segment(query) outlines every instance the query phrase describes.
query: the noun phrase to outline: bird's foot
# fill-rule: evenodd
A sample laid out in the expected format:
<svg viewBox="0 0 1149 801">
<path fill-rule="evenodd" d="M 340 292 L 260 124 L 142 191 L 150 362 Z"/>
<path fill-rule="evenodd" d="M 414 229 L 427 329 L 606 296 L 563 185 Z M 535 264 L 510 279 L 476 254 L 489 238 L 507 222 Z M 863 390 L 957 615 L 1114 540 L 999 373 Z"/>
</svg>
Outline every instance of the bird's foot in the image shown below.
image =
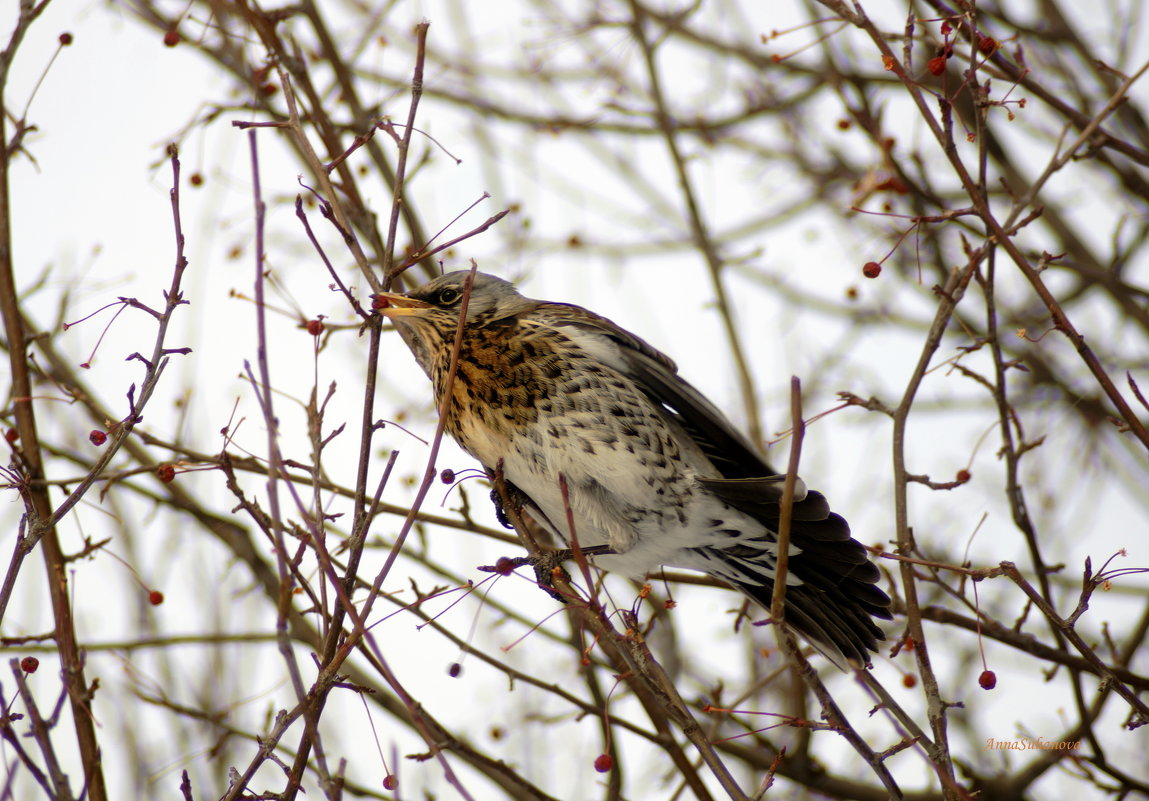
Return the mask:
<svg viewBox="0 0 1149 801">
<path fill-rule="evenodd" d="M 574 559 L 577 553 L 572 549 L 561 549 L 540 552 L 534 555 L 518 557 L 501 557 L 494 565 L 478 566 L 479 571 L 497 573 L 504 576 L 508 575 L 518 568 L 529 565 L 534 569 L 537 584 L 553 598 L 565 604 L 570 600 L 554 587 L 555 571 L 559 571 L 562 578 L 569 581 L 569 575 L 562 566 L 564 562 Z M 616 553 L 608 544 L 579 549 L 583 557 L 590 557 Z"/>
<path fill-rule="evenodd" d="M 478 566 L 478 570 L 485 572 L 497 573 L 506 577 L 520 567 L 529 566 L 533 567 L 536 577 L 536 583 L 553 598 L 563 603 L 567 602 L 566 598 L 554 588 L 554 572 L 562 569 L 562 551 L 547 551 L 534 556 L 512 557 L 502 557 L 493 565 Z M 563 577 L 569 579 L 569 574 Z"/>
<path fill-rule="evenodd" d="M 513 518 L 504 504 L 510 504 L 514 517 L 520 513 L 528 499 L 526 495 L 514 485 L 503 480 L 505 495 L 499 491 L 496 475 L 488 470 L 488 474 L 496 484 L 489 495 L 494 505 L 497 520 L 504 528 L 515 529 Z"/>
</svg>

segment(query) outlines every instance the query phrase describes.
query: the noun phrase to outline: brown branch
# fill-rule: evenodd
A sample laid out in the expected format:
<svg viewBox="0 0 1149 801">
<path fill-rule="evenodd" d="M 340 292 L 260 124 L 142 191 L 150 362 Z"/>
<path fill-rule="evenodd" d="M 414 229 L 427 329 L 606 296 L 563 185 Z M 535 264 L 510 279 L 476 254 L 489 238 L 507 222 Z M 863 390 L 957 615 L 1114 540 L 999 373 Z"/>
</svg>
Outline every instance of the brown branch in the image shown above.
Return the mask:
<svg viewBox="0 0 1149 801">
<path fill-rule="evenodd" d="M 664 94 L 661 74 L 656 63 L 655 47 L 646 32 L 648 12 L 639 0 L 629 0 L 633 18 L 632 32 L 643 53 L 650 93 L 654 104 L 655 119 L 675 169 L 682 197 L 685 202 L 693 242 L 706 261 L 710 282 L 738 377 L 749 436 L 752 442 L 762 448 L 764 439 L 756 391 L 746 355 L 734 322 L 733 310 L 725 288 L 723 272 L 724 261 L 704 219 L 678 140 L 676 124 Z"/>
<path fill-rule="evenodd" d="M 426 19 L 415 26 L 416 42 L 416 52 L 414 72 L 411 83 L 411 96 L 406 127 L 402 137 L 397 140 L 398 153 L 393 184 L 392 206 L 386 237 L 386 246 L 383 256 L 383 290 L 390 289 L 395 273 L 394 266 L 394 255 L 399 218 L 406 201 L 404 194 L 406 170 L 418 107 L 423 91 L 423 76 L 426 53 L 427 32 L 430 24 Z"/>
<path fill-rule="evenodd" d="M 1072 620 L 1063 619 L 1058 614 L 1039 592 L 1025 579 L 1013 563 L 1003 562 L 1001 566 L 1005 573 L 1027 596 L 1031 601 L 1093 668 L 1093 672 L 1103 679 L 1102 689 L 1112 689 L 1129 704 L 1136 716 L 1126 724 L 1128 729 L 1132 730 L 1149 723 L 1149 707 L 1128 688 L 1115 674 L 1113 670 L 1099 658 L 1094 650 L 1077 634 Z"/>
<path fill-rule="evenodd" d="M 939 293 L 938 309 L 915 368 L 893 417 L 893 457 L 898 554 L 907 556 L 917 551 L 908 518 L 907 489 L 909 481 L 905 464 L 906 442 L 906 428 L 915 397 L 956 305 L 961 299 L 975 269 L 976 261 L 972 258 L 964 270 L 953 272 L 943 291 Z M 929 751 L 930 762 L 938 773 L 946 797 L 956 797 L 953 788 L 957 785 L 949 752 L 946 708 L 933 667 L 921 622 L 915 576 L 910 565 L 902 562 L 900 573 L 910 632 L 916 643 L 914 651 L 928 708 L 928 716 L 933 736 L 933 746 Z"/>
<path fill-rule="evenodd" d="M 619 635 L 602 609 L 582 601 L 563 570 L 556 569 L 552 574 L 553 589 L 563 598 L 572 599 L 567 608 L 576 625 L 586 626 L 595 636 L 595 641 L 626 680 L 659 734 L 661 746 L 671 759 L 686 784 L 700 801 L 712 801 L 712 796 L 692 763 L 673 738 L 671 723 L 675 724 L 697 748 L 703 759 L 729 796 L 736 801 L 749 801 L 678 693 L 673 683 L 649 651 L 635 626 L 625 635 Z M 530 525 L 523 519 L 520 509 L 508 491 L 500 470 L 496 471 L 495 486 L 503 509 L 532 557 L 538 559 L 544 557 Z"/>
<path fill-rule="evenodd" d="M 1102 676 L 1096 665 L 1083 657 L 1074 655 L 1041 642 L 1032 635 L 1017 630 L 984 615 L 978 619 L 965 616 L 945 607 L 932 605 L 921 607 L 921 618 L 945 625 L 950 625 L 988 637 L 1045 662 L 1064 665 L 1076 670 Z M 1134 673 L 1127 668 L 1110 665 L 1109 670 L 1117 680 L 1139 691 L 1149 691 L 1149 677 Z"/>
<path fill-rule="evenodd" d="M 772 623 L 780 630 L 784 623 L 784 601 L 789 558 L 791 526 L 794 500 L 803 440 L 805 433 L 805 422 L 802 415 L 801 386 L 798 376 L 791 376 L 790 398 L 792 429 L 789 462 L 785 479 L 781 501 L 777 534 L 777 553 L 774 572 L 774 585 L 771 598 L 770 613 Z"/>
<path fill-rule="evenodd" d="M 1040 276 L 1006 230 L 1012 223 L 1000 224 L 953 146 L 952 136 L 948 136 L 933 115 L 919 87 L 900 64 L 881 33 L 873 24 L 858 4 L 851 11 L 842 0 L 819 0 L 825 5 L 867 32 L 873 42 L 901 80 L 945 154 L 951 166 L 998 245 L 1005 250 L 1050 312 L 1055 327 L 1069 339 L 1102 389 L 1142 444 L 1149 449 L 1149 431 L 1132 410 L 1096 356 L 1069 319 Z M 1137 73 L 1126 80 L 1085 127 L 1079 137 L 1064 150 L 1062 156 L 1053 160 L 1023 198 L 1024 202 L 1015 203 L 1011 219 L 1027 207 L 1050 176 L 1060 170 L 1088 140 L 1090 135 L 1100 124 L 1123 101 L 1132 85 L 1149 69 L 1149 61 Z"/>
</svg>

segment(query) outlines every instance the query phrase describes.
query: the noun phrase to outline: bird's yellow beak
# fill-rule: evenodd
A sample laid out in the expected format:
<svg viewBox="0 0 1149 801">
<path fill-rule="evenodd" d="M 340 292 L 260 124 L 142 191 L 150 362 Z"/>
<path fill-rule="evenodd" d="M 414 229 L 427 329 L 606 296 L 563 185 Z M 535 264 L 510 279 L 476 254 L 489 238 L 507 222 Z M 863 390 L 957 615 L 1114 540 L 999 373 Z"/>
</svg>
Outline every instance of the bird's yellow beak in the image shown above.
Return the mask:
<svg viewBox="0 0 1149 801">
<path fill-rule="evenodd" d="M 381 292 L 370 296 L 373 302 L 372 307 L 385 317 L 392 318 L 419 315 L 434 307 L 427 302 L 411 298 L 402 294 L 386 292 Z"/>
</svg>

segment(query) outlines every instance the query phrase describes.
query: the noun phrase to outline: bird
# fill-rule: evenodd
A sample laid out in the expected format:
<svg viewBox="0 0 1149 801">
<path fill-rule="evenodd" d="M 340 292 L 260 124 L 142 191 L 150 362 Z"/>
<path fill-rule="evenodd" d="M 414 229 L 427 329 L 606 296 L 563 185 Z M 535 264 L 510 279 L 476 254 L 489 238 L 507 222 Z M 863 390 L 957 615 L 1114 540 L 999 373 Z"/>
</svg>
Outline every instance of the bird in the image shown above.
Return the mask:
<svg viewBox="0 0 1149 801">
<path fill-rule="evenodd" d="M 373 307 L 388 318 L 432 383 L 446 432 L 494 478 L 497 471 L 530 516 L 558 542 L 571 543 L 571 521 L 577 542 L 598 568 L 640 579 L 666 566 L 701 571 L 770 609 L 777 555 L 777 534 L 785 476 L 774 471 L 745 436 L 701 392 L 679 375 L 675 362 L 641 338 L 600 315 L 577 305 L 526 298 L 510 282 L 491 274 L 462 270 L 442 275 L 406 293 L 381 292 L 373 296 Z M 891 620 L 889 598 L 878 585 L 882 576 L 841 515 L 831 511 L 825 496 L 795 481 L 784 605 L 784 620 L 841 670 L 873 666 L 869 655 L 885 637 L 875 619 Z M 464 303 L 466 308 L 449 403 L 443 403 Z"/>
</svg>

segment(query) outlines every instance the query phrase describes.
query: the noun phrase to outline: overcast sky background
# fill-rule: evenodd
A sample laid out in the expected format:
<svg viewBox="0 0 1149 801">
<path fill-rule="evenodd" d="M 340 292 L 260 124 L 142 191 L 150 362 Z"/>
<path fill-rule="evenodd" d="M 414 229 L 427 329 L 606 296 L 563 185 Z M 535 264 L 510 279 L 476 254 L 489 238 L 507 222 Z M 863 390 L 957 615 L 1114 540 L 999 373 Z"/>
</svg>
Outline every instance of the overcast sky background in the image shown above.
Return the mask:
<svg viewBox="0 0 1149 801">
<path fill-rule="evenodd" d="M 241 372 L 256 355 L 252 303 L 231 293 L 251 294 L 253 221 L 248 137 L 229 123 L 254 115 L 231 111 L 182 135 L 222 84 L 219 75 L 189 46 L 170 48 L 114 4 L 54 2 L 23 44 L 6 96 L 20 109 L 66 30 L 74 35 L 39 86 L 28 118 L 38 127 L 25 144 L 36 160 L 16 159 L 12 177 L 15 260 L 22 289 L 41 282 L 25 306 L 40 328 L 57 327 L 63 297 L 70 323 L 123 295 L 158 306 L 174 260 L 166 143 L 180 137 L 184 176 L 202 174 L 203 187 L 181 186 L 189 260 L 185 289 L 191 304 L 178 312 L 170 343 L 195 345 L 192 356 L 174 358 L 143 428 L 212 453 L 237 404 L 243 423 L 235 445 L 261 453 L 264 431 Z M 447 232 L 452 237 L 513 204 L 520 210 L 458 251 L 448 269 L 463 269 L 474 256 L 483 270 L 516 280 L 526 295 L 578 303 L 606 315 L 673 356 L 685 375 L 741 423 L 745 421 L 702 258 L 645 247 L 682 228 L 654 215 L 626 188 L 626 181 L 560 138 L 523 137 L 491 125 L 502 162 L 485 161 L 473 120 L 429 97 L 420 112 L 420 125 L 463 163 L 439 156 L 412 185 L 413 200 L 434 228 L 444 225 L 487 191 L 493 195 Z M 834 407 L 838 390 L 896 403 L 921 343 L 883 328 L 848 328 L 837 318 L 782 304 L 737 268 L 727 279 L 771 437 L 787 427 L 789 376 L 803 380 L 806 416 Z M 75 564 L 76 598 L 103 598 L 98 608 L 77 604 L 80 639 L 96 642 L 130 638 L 143 627 L 170 634 L 204 629 L 204 593 L 226 593 L 237 630 L 270 629 L 273 618 L 242 575 L 216 572 L 210 547 L 181 538 L 179 522 L 140 503 L 128 513 L 146 520 L 155 539 L 130 560 L 168 598 L 163 608 L 143 609 L 125 568 L 110 557 Z M 1149 564 L 1143 462 L 1091 455 L 1051 415 L 1026 420 L 1052 457 L 1026 460 L 1026 474 L 1036 485 L 1070 487 L 1074 498 L 1031 498 L 1039 529 L 1058 538 L 1052 551 L 1075 582 L 1086 556 L 1096 565 L 1124 547 L 1128 566 Z M 861 278 L 861 263 L 884 255 L 891 245 L 868 225 L 844 230 L 837 221 L 806 214 L 778 224 L 745 259 L 803 288 L 838 299 L 855 286 L 862 306 L 929 321 L 936 303 L 929 284 Z M 848 409 L 813 425 L 806 436 L 802 474 L 809 485 L 824 491 L 867 545 L 892 539 L 889 425 L 877 415 Z M 997 433 L 991 430 L 971 463 L 972 482 L 949 494 L 911 487 L 911 522 L 923 546 L 985 566 L 1025 556 L 1000 490 Z M 268 261 L 285 290 L 273 303 L 346 325 L 355 321 L 299 228 L 293 205 L 299 171 L 276 132 L 257 133 L 268 220 Z M 339 386 L 327 421 L 356 428 L 366 342 L 350 330 L 335 335 L 314 368 L 311 338 L 288 317 L 273 315 L 272 368 L 289 453 L 305 462 L 303 402 L 314 384 Z M 403 679 L 445 708 L 474 707 L 476 738 L 495 726 L 519 727 L 540 701 L 525 687 L 508 694 L 503 676 L 468 662 L 462 681 L 445 673 L 459 652 L 400 616 L 377 630 L 390 647 L 422 655 L 401 665 Z M 539 58 L 577 63 L 579 48 L 555 35 L 545 11 L 509 2 L 469 13 L 445 2 L 398 3 L 388 35 L 428 17 L 434 44 L 474 39 L 488 61 Z M 1064 698 L 1037 681 L 1032 664 L 1001 646 L 987 645 L 987 657 L 1003 679 L 995 694 L 980 693 L 969 664 L 947 663 L 939 641 L 946 686 L 998 737 L 1060 733 Z M 923 385 L 921 404 L 950 403 L 951 412 L 913 417 L 913 471 L 945 482 L 965 467 L 992 419 L 961 404 L 979 392 L 942 368 Z M 706 215 L 719 231 L 790 201 L 786 174 L 752 174 L 701 159 L 694 166 Z M 86 376 L 120 415 L 127 412 L 123 393 L 142 371 L 124 357 L 151 344 L 151 323 L 128 310 L 107 333 Z M 435 430 L 429 386 L 397 337 L 386 335 L 378 416 L 413 410 L 403 424 L 425 439 Z M 547 772 L 593 783 L 589 761 L 567 761 L 524 728 L 508 742 L 507 752 L 545 785 Z M 250 722 L 287 697 L 277 656 L 270 645 L 220 653 L 267 666 L 265 684 L 232 689 Z M 100 654 L 90 664 L 106 689 L 97 704 L 107 735 L 117 727 L 112 699 L 151 666 L 146 651 L 127 657 Z M 470 600 L 443 620 L 457 632 L 508 645 L 524 631 L 496 623 Z M 454 532 L 434 531 L 448 543 L 438 558 L 466 577 L 501 550 Z M 115 537 L 119 526 L 94 495 L 62 531 L 70 551 L 85 538 Z M 739 79 L 699 59 L 671 69 L 675 91 L 692 98 Z M 725 625 L 728 595 L 683 590 L 682 629 Z M 28 567 L 5 635 L 43 630 L 48 617 L 33 611 L 40 594 L 38 566 Z M 402 476 L 420 475 L 428 451 L 393 426 L 376 440 L 381 462 L 396 447 Z M 197 756 L 157 745 L 144 759 L 157 781 L 156 797 L 173 797 L 179 768 Z M 744 656 L 732 634 L 708 639 L 713 651 L 695 654 L 700 686 Z M 782 29 L 800 19 L 788 5 L 771 3 L 725 23 L 727 31 Z M 342 747 L 370 765 L 376 759 L 361 704 L 342 698 L 347 707 Z M 109 313 L 54 336 L 76 363 L 88 361 Z M 522 581 L 507 580 L 492 591 L 542 618 L 551 604 Z M 565 673 L 564 653 L 537 644 L 510 650 L 507 660 L 538 673 L 539 660 Z M 356 433 L 343 437 L 326 459 L 334 480 L 353 486 Z M 1091 614 L 1120 621 L 1124 592 L 1144 593 L 1148 583 L 1137 576 L 1109 595 L 1097 595 Z M 378 48 L 378 69 L 398 77 L 410 68 L 409 42 Z M 635 245 L 629 258 L 564 247 L 570 237 Z M 414 783 L 448 795 L 434 765 L 402 763 Z M 424 748 L 418 739 L 388 722 L 383 747 L 407 754 Z M 570 752 L 594 754 L 597 726 L 571 726 Z M 218 473 L 181 474 L 190 487 L 226 498 Z M 366 290 L 328 229 L 322 232 L 346 280 Z M 476 519 L 493 524 L 484 489 L 465 485 Z M 907 788 L 926 780 L 919 759 L 894 762 Z M 1082 194 L 1082 215 L 1107 188 L 1066 184 L 1050 191 Z M 446 514 L 459 498 L 436 485 L 424 508 Z M 569 97 L 572 112 L 597 107 L 610 117 L 609 96 Z M 429 64 L 427 85 L 462 83 L 449 66 Z M 851 357 L 827 376 L 818 371 L 845 337 Z M 1016 590 L 987 581 L 982 593 L 1022 607 Z M 449 446 L 437 465 L 461 470 L 474 465 L 464 454 Z M 899 670 L 877 658 L 877 676 L 900 689 Z M 187 674 L 212 668 L 204 654 L 188 650 Z M 0 506 L 3 530 L 14 531 L 20 506 Z M 843 676 L 832 683 L 860 706 L 868 702 Z M 406 114 L 406 96 L 379 99 L 397 119 Z M 385 214 L 391 198 L 377 181 L 373 207 Z M 69 411 L 49 409 L 43 425 L 65 425 Z M 665 202 L 681 211 L 668 165 Z M 1093 327 L 1121 339 L 1121 323 L 1110 319 Z M 621 160 L 664 159 L 638 146 Z M 542 86 L 538 98 L 516 97 L 525 107 L 552 101 Z M 614 55 L 622 64 L 640 56 L 621 43 Z M 12 29 L 12 4 L 0 11 L 0 31 Z M 956 339 L 946 341 L 935 363 L 955 355 Z M 785 464 L 786 441 L 770 452 L 774 464 Z M 913 710 L 920 694 L 907 689 L 899 699 Z M 1040 347 L 1070 348 L 1053 334 Z M 388 519 L 381 532 L 391 536 L 401 521 Z M 83 448 L 87 428 L 80 426 L 73 447 Z M 396 487 L 387 499 L 399 503 L 407 490 Z M 1003 291 L 1027 292 L 1020 280 Z M 529 227 L 532 244 L 516 245 Z M 976 742 L 961 747 L 976 760 Z"/>
</svg>

